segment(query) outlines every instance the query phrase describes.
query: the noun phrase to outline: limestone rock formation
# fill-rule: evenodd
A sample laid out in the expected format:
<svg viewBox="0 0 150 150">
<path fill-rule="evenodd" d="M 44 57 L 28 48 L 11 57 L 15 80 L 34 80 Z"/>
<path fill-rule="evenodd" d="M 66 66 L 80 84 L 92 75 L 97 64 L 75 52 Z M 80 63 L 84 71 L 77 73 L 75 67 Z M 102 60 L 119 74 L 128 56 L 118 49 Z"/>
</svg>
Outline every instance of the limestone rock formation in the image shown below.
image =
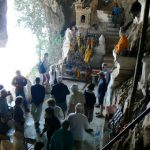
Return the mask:
<svg viewBox="0 0 150 150">
<path fill-rule="evenodd" d="M 51 28 L 55 31 L 56 31 L 60 32 L 63 27 L 64 23 L 64 17 L 62 9 L 62 7 L 58 2 L 57 0 L 44 0 L 44 3 L 46 7 L 48 18 L 50 25 Z"/>
<path fill-rule="evenodd" d="M 50 26 L 53 30 L 53 31 L 58 33 L 62 31 L 64 32 L 68 26 L 74 22 L 75 15 L 73 5 L 74 7 L 73 2 L 73 0 L 67 0 L 63 1 L 59 0 L 45 0 L 43 1 L 46 7 L 48 19 L 50 24 Z"/>
<path fill-rule="evenodd" d="M 8 37 L 7 32 L 7 21 L 6 17 L 7 9 L 7 0 L 0 0 L 0 47 L 5 47 L 5 46 L 7 42 Z"/>
</svg>

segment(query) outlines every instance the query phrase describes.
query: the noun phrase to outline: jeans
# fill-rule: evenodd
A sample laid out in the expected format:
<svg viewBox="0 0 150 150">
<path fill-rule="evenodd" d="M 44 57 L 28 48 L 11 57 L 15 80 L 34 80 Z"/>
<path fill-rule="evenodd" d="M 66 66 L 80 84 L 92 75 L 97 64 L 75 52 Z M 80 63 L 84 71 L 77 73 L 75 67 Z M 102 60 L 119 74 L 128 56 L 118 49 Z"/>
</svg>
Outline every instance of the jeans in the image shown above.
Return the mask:
<svg viewBox="0 0 150 150">
<path fill-rule="evenodd" d="M 39 122 L 41 115 L 42 111 L 42 107 L 43 103 L 39 104 L 38 106 L 33 103 L 31 105 L 31 112 L 33 119 L 35 123 L 38 122 Z"/>
</svg>

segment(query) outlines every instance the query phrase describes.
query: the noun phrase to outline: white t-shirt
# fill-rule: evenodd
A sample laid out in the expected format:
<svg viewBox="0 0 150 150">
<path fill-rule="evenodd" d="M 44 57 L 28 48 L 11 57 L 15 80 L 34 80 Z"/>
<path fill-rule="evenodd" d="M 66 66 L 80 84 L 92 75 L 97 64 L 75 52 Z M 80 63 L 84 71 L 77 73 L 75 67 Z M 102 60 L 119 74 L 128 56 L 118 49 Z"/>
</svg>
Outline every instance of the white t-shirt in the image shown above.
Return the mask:
<svg viewBox="0 0 150 150">
<path fill-rule="evenodd" d="M 54 107 L 54 113 L 55 117 L 56 117 L 60 120 L 58 121 L 62 121 L 64 119 L 64 115 L 62 109 L 58 106 L 54 106 L 53 109 Z"/>
<path fill-rule="evenodd" d="M 84 133 L 85 129 L 89 129 L 89 124 L 88 120 L 86 116 L 80 113 L 73 113 L 69 114 L 68 120 L 70 123 L 70 130 L 72 133 L 74 141 L 75 140 L 79 141 L 83 141 L 84 139 Z"/>
<path fill-rule="evenodd" d="M 71 112 L 75 112 L 75 107 L 77 103 L 80 103 L 84 106 L 85 102 L 85 98 L 82 92 L 76 92 L 76 93 L 71 95 L 69 103 L 69 110 Z M 71 105 L 75 106 L 72 108 L 70 106 Z M 83 109 L 83 111 L 84 111 L 84 110 Z M 84 108 L 84 107 L 83 107 L 83 108 Z"/>
</svg>

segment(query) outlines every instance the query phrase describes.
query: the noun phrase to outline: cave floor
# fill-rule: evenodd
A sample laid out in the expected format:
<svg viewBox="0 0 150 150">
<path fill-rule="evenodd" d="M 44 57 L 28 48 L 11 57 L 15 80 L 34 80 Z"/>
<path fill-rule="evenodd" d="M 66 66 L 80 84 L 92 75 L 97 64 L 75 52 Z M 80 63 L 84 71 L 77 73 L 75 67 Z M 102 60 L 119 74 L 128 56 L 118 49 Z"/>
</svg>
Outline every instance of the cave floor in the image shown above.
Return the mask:
<svg viewBox="0 0 150 150">
<path fill-rule="evenodd" d="M 94 132 L 90 134 L 87 134 L 86 131 L 84 135 L 85 137 L 85 142 L 84 140 L 83 150 L 96 150 L 96 145 L 99 145 L 101 148 L 102 143 L 102 138 L 100 137 L 103 137 L 103 130 L 105 119 L 103 118 L 96 118 L 95 113 L 96 112 L 98 111 L 98 108 L 94 108 L 94 115 L 93 120 L 90 124 L 90 126 L 94 131 Z M 34 127 L 34 123 L 31 115 L 29 114 L 30 115 L 26 118 L 25 129 L 25 137 L 31 138 L 34 139 L 38 139 L 39 141 L 39 137 L 36 133 Z M 64 84 L 65 82 L 68 86 L 70 90 L 71 85 L 75 83 L 78 84 L 80 90 L 81 89 L 82 89 L 85 84 L 85 83 L 76 82 L 70 81 L 64 81 Z M 42 116 L 41 117 L 40 124 L 40 128 L 43 129 L 44 121 L 44 111 L 47 106 L 46 101 L 43 106 Z M 48 95 L 47 94 L 46 99 L 50 97 L 50 95 Z M 97 86 L 95 89 L 95 93 L 97 88 Z M 69 97 L 69 95 L 67 98 L 68 101 Z M 100 146 L 99 143 L 100 143 L 101 143 Z"/>
</svg>

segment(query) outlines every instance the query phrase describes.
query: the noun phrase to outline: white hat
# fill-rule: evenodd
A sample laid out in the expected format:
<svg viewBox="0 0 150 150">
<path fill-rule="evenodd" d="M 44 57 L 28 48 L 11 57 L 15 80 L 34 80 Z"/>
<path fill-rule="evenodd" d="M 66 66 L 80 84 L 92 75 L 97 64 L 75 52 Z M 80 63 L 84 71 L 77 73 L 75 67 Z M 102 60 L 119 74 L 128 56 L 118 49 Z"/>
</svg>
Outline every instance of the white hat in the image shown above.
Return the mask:
<svg viewBox="0 0 150 150">
<path fill-rule="evenodd" d="M 74 84 L 71 86 L 71 90 L 74 91 L 78 91 L 78 85 L 76 84 Z"/>
</svg>

